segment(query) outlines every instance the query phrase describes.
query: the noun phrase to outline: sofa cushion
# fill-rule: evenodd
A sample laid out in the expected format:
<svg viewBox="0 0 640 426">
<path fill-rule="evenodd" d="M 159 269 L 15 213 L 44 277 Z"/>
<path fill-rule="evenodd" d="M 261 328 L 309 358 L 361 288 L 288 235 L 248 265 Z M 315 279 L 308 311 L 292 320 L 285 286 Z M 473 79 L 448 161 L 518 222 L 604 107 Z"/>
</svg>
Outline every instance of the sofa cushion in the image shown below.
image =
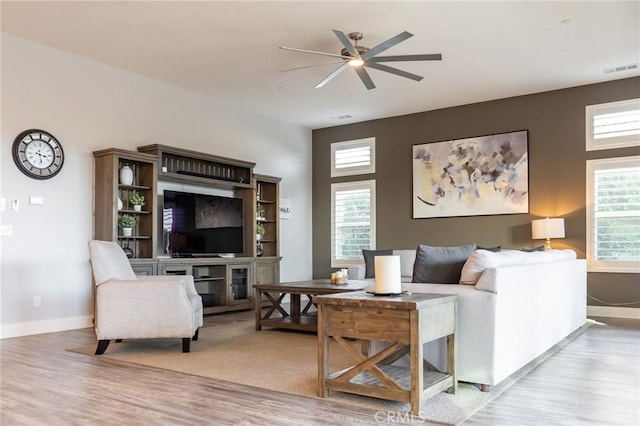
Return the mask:
<svg viewBox="0 0 640 426">
<path fill-rule="evenodd" d="M 575 251 L 569 249 L 561 250 L 540 251 L 528 252 L 517 250 L 505 250 L 498 252 L 492 252 L 487 250 L 479 249 L 471 254 L 463 266 L 460 278 L 460 284 L 476 285 L 485 270 L 505 266 L 521 265 L 543 263 L 550 263 L 570 259 L 574 259 L 577 257 Z"/>
<path fill-rule="evenodd" d="M 464 264 L 461 273 L 460 280 L 460 284 L 475 285 L 483 272 L 487 269 L 505 265 L 511 265 L 524 262 L 524 257 L 526 253 L 516 250 L 507 250 L 499 252 L 494 252 L 483 249 L 478 249 L 473 252 Z"/>
<path fill-rule="evenodd" d="M 459 284 L 461 272 L 464 264 L 476 247 L 474 243 L 469 245 L 449 247 L 439 247 L 435 246 L 419 245 L 416 254 L 416 258 L 413 271 L 413 283 L 422 283 Z"/>
<path fill-rule="evenodd" d="M 502 249 L 501 245 L 497 245 L 499 246 L 491 247 L 484 247 L 478 246 L 477 249 L 487 250 L 493 252 L 500 252 Z"/>
<path fill-rule="evenodd" d="M 375 264 L 374 260 L 375 256 L 379 256 L 392 255 L 394 251 L 390 249 L 378 250 L 369 250 L 363 249 L 362 251 L 364 259 L 365 265 L 365 274 L 364 278 L 375 278 Z"/>
<path fill-rule="evenodd" d="M 416 256 L 416 249 L 401 249 L 399 250 L 393 250 L 393 255 L 396 255 L 400 257 L 400 261 L 401 277 L 402 282 L 411 282 L 413 274 L 414 263 Z"/>
</svg>

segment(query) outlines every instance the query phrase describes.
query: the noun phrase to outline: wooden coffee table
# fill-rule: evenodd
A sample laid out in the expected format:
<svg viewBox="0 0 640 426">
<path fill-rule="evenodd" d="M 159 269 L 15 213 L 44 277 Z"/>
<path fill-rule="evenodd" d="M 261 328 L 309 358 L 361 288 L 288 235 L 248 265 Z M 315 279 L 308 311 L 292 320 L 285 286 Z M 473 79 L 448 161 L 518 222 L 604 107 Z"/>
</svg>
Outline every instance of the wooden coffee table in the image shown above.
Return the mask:
<svg viewBox="0 0 640 426">
<path fill-rule="evenodd" d="M 310 309 L 313 305 L 312 297 L 316 295 L 350 292 L 363 290 L 369 283 L 364 281 L 351 280 L 348 284 L 332 285 L 328 279 L 268 284 L 258 284 L 253 286 L 254 292 L 255 328 L 260 331 L 263 326 L 313 332 L 317 331 L 317 312 Z M 271 302 L 272 306 L 263 314 L 262 310 L 263 296 Z M 289 309 L 282 305 L 283 300 L 288 293 L 290 297 Z M 307 295 L 309 299 L 305 306 L 301 309 L 301 295 Z M 275 316 L 277 310 L 279 316 Z"/>
<path fill-rule="evenodd" d="M 455 365 L 455 340 L 457 295 L 407 294 L 399 296 L 375 296 L 362 291 L 342 294 L 324 295 L 313 297 L 318 309 L 318 373 L 319 397 L 326 397 L 331 390 L 411 403 L 412 412 L 419 415 L 422 401 L 444 390 L 455 393 L 457 389 Z M 447 371 L 439 372 L 423 359 L 423 343 L 447 336 Z M 329 338 L 334 338 L 340 348 L 351 354 L 354 359 L 354 366 L 332 373 L 329 369 Z M 370 354 L 370 341 L 392 342 L 389 346 L 375 354 Z M 410 357 L 410 368 L 390 365 L 407 353 Z M 362 353 L 356 349 L 348 339 L 355 339 L 364 341 Z"/>
</svg>

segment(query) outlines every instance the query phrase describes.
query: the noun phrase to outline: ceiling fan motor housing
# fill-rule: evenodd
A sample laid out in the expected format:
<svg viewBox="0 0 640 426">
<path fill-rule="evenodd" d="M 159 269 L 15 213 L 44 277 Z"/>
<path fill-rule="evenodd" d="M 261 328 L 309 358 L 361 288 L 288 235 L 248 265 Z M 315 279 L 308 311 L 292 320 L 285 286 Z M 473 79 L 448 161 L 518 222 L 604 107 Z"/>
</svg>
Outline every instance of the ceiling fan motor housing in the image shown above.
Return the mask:
<svg viewBox="0 0 640 426">
<path fill-rule="evenodd" d="M 370 49 L 367 47 L 357 45 L 355 46 L 354 46 L 359 55 L 363 55 L 365 53 Z M 340 53 L 343 57 L 344 56 L 352 57 L 351 53 L 345 48 L 343 48 Z"/>
</svg>

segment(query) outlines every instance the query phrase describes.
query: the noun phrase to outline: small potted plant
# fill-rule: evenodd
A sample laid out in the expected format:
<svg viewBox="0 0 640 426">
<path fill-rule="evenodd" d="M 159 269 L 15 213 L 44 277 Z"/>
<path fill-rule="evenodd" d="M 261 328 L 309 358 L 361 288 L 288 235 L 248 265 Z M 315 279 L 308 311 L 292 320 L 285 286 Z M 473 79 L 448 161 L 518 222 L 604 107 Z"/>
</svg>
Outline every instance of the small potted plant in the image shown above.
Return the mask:
<svg viewBox="0 0 640 426">
<path fill-rule="evenodd" d="M 135 193 L 131 196 L 130 201 L 133 205 L 134 207 L 134 211 L 141 211 L 142 206 L 146 205 L 145 204 L 145 197 L 137 192 L 133 192 Z"/>
<path fill-rule="evenodd" d="M 256 209 L 256 219 L 259 220 L 264 220 L 264 207 L 260 205 L 258 205 Z"/>
<path fill-rule="evenodd" d="M 263 224 L 258 224 L 256 228 L 256 239 L 257 241 L 261 240 L 263 234 L 264 235 L 265 233 L 265 229 Z"/>
<path fill-rule="evenodd" d="M 122 229 L 122 236 L 132 236 L 132 229 L 135 225 L 137 220 L 135 216 L 126 214 L 118 216 L 118 227 Z"/>
</svg>

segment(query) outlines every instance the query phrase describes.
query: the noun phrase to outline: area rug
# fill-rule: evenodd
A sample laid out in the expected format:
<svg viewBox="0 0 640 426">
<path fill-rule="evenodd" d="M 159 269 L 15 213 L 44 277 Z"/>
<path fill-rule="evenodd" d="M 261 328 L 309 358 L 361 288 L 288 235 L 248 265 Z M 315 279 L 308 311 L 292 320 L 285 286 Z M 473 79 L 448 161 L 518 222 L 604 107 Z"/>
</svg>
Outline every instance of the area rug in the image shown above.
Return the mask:
<svg viewBox="0 0 640 426">
<path fill-rule="evenodd" d="M 317 337 L 313 334 L 274 330 L 255 331 L 253 321 L 244 321 L 222 326 L 208 326 L 201 329 L 198 341 L 192 342 L 190 354 L 181 353 L 181 339 L 166 339 L 134 340 L 117 343 L 112 342 L 101 358 L 136 364 L 237 383 L 280 392 L 317 398 Z M 456 395 L 441 393 L 425 401 L 420 412 L 422 418 L 430 422 L 452 425 L 459 424 L 510 387 L 514 383 L 583 332 L 592 323 L 588 322 L 548 351 L 487 392 L 482 392 L 474 385 L 460 382 Z M 410 410 L 410 404 L 389 401 L 332 391 L 328 399 L 385 412 L 405 413 Z M 343 349 L 331 345 L 331 372 L 351 365 L 351 360 Z M 73 352 L 94 356 L 95 346 L 68 349 Z"/>
</svg>

